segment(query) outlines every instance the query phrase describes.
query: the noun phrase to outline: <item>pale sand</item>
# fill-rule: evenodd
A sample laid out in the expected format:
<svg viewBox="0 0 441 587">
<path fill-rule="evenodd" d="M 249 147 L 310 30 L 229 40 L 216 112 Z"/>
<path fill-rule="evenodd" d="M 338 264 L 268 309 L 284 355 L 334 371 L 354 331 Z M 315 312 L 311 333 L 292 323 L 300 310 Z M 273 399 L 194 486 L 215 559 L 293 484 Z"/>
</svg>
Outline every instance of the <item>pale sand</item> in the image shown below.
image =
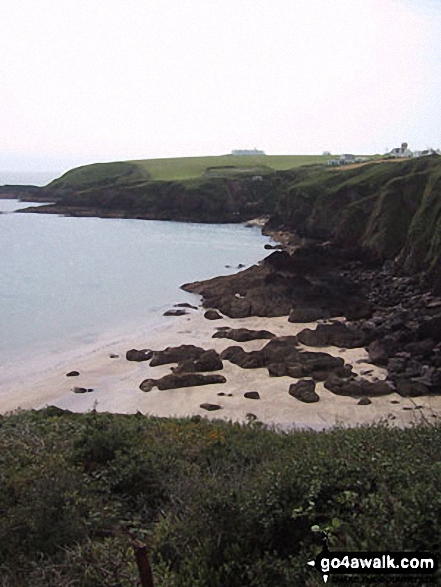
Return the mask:
<svg viewBox="0 0 441 587">
<path fill-rule="evenodd" d="M 395 394 L 372 399 L 372 405 L 359 406 L 356 398 L 335 396 L 319 383 L 316 388 L 321 399 L 318 403 L 306 404 L 288 395 L 289 385 L 297 380 L 287 377 L 269 377 L 267 369 L 243 369 L 224 360 L 224 370 L 218 372 L 226 377 L 228 383 L 161 391 L 155 388 L 149 393 L 140 391 L 139 384 L 146 378 L 159 378 L 169 373 L 171 364 L 151 368 L 147 362 L 139 363 L 126 361 L 125 354 L 130 348 L 161 350 L 169 346 L 192 344 L 208 349 L 213 348 L 219 352 L 229 346 L 238 344 L 248 351 L 261 349 L 269 340 L 262 340 L 239 343 L 226 339 L 211 339 L 218 326 L 269 330 L 278 336 L 293 335 L 307 327 L 314 328 L 316 324 L 289 324 L 287 317 L 208 320 L 204 318 L 202 310 L 191 311 L 188 315 L 169 318 L 169 322 L 161 328 L 139 328 L 121 336 L 102 341 L 98 344 L 82 347 L 81 352 L 35 359 L 33 364 L 30 360 L 18 370 L 0 374 L 0 414 L 19 409 L 38 409 L 51 405 L 77 412 L 86 412 L 95 409 L 100 412 L 135 413 L 165 417 L 181 417 L 199 415 L 212 418 L 243 422 L 251 412 L 263 423 L 283 429 L 299 427 L 319 430 L 337 425 L 352 426 L 386 420 L 395 425 L 404 426 L 423 422 L 435 422 L 437 415 L 441 413 L 441 397 L 429 397 L 406 399 Z M 319 350 L 341 357 L 354 366 L 356 372 L 371 370 L 369 377 L 385 378 L 385 371 L 368 363 L 365 349 L 344 350 L 333 347 L 327 347 Z M 214 412 L 208 412 L 198 406 L 205 402 L 218 404 L 223 408 Z M 259 391 L 261 400 L 251 400 L 243 397 L 245 391 Z M 92 393 L 78 394 L 71 391 L 74 386 L 94 389 Z M 80 371 L 79 377 L 66 377 L 66 373 L 72 370 Z M 231 393 L 232 397 L 218 396 L 218 392 Z M 109 358 L 111 353 L 117 354 L 119 358 Z"/>
</svg>

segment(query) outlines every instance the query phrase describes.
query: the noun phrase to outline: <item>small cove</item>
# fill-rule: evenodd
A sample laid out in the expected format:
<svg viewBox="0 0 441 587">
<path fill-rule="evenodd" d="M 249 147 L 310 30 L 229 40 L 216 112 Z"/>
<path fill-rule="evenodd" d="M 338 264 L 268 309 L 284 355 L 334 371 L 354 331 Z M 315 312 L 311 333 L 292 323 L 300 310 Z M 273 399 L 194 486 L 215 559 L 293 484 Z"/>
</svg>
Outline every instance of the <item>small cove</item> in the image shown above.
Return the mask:
<svg viewBox="0 0 441 587">
<path fill-rule="evenodd" d="M 164 318 L 163 312 L 179 302 L 197 303 L 198 298 L 179 289 L 183 283 L 236 272 L 238 264 L 249 266 L 264 258 L 263 245 L 271 240 L 261 235 L 260 229 L 236 225 L 187 224 L 183 223 L 122 219 L 72 218 L 53 215 L 9 213 L 28 204 L 9 200 L 0 200 L 0 229 L 0 244 L 2 252 L 2 267 L 0 285 L 0 365 L 5 366 L 41 353 L 54 355 L 97 343 L 107 336 L 148 324 L 154 329 L 179 318 Z"/>
</svg>

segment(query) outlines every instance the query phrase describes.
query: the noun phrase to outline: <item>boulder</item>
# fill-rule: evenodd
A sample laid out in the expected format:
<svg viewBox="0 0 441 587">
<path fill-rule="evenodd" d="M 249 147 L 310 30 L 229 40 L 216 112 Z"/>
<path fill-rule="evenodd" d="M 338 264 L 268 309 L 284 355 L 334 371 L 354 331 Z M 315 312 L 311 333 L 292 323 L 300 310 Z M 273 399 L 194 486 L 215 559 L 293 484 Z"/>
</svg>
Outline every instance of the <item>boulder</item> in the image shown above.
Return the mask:
<svg viewBox="0 0 441 587">
<path fill-rule="evenodd" d="M 208 310 L 204 313 L 204 317 L 209 320 L 215 320 L 222 319 L 222 316 L 218 311 L 214 310 Z"/>
<path fill-rule="evenodd" d="M 198 359 L 205 352 L 205 349 L 191 345 L 182 345 L 178 347 L 168 347 L 164 350 L 160 351 L 152 351 L 152 359 L 150 365 L 152 367 L 170 363 L 178 363 L 190 360 Z"/>
<path fill-rule="evenodd" d="M 366 397 L 362 397 L 358 402 L 357 405 L 369 405 L 373 402 L 370 399 Z"/>
<path fill-rule="evenodd" d="M 72 390 L 75 393 L 84 393 L 88 392 L 88 390 L 87 388 L 79 387 L 73 387 Z"/>
<path fill-rule="evenodd" d="M 389 357 L 389 352 L 385 345 L 384 340 L 375 340 L 368 345 L 368 351 L 369 359 L 371 363 L 376 365 L 383 366 L 387 364 Z"/>
<path fill-rule="evenodd" d="M 216 411 L 222 409 L 221 405 L 208 403 L 204 403 L 200 405 L 200 408 L 204 409 L 208 411 Z"/>
<path fill-rule="evenodd" d="M 182 309 L 172 309 L 172 310 L 165 311 L 163 315 L 166 316 L 180 316 L 188 314 L 188 313 L 186 310 Z"/>
<path fill-rule="evenodd" d="M 155 386 L 160 390 L 175 389 L 185 387 L 192 387 L 211 384 L 222 383 L 226 383 L 226 378 L 220 375 L 204 375 L 196 373 L 185 373 L 177 374 L 173 373 L 156 380 L 151 378 L 143 381 L 140 385 L 140 390 L 148 392 Z"/>
<path fill-rule="evenodd" d="M 297 307 L 292 309 L 290 313 L 288 321 L 291 323 L 306 323 L 313 322 L 317 320 L 331 317 L 329 312 L 326 308 L 318 307 L 311 306 L 309 307 Z"/>
<path fill-rule="evenodd" d="M 151 359 L 153 355 L 153 351 L 148 349 L 136 350 L 138 349 L 132 349 L 126 352 L 126 358 L 128 361 L 132 361 L 139 362 L 146 361 Z"/>
<path fill-rule="evenodd" d="M 213 334 L 212 338 L 224 338 L 233 340 L 237 342 L 245 342 L 253 340 L 264 339 L 271 339 L 275 337 L 274 333 L 264 330 L 250 330 L 245 328 L 235 329 L 226 327 L 220 330 Z"/>
<path fill-rule="evenodd" d="M 289 394 L 299 400 L 306 403 L 314 403 L 319 401 L 320 399 L 319 395 L 315 391 L 315 382 L 311 380 L 302 380 L 290 385 L 289 390 Z"/>
<path fill-rule="evenodd" d="M 250 399 L 256 400 L 260 399 L 260 394 L 256 391 L 248 391 L 250 392 L 245 392 L 244 395 L 245 398 Z"/>
<path fill-rule="evenodd" d="M 66 374 L 67 377 L 72 377 L 79 376 L 80 373 L 77 371 L 71 371 Z"/>
<path fill-rule="evenodd" d="M 185 302 L 186 303 L 178 303 L 174 305 L 175 307 L 182 308 L 187 308 L 196 310 L 198 309 L 197 306 L 195 306 Z"/>
<path fill-rule="evenodd" d="M 179 365 L 171 370 L 175 373 L 204 372 L 222 370 L 223 368 L 223 364 L 218 353 L 214 350 L 208 350 L 200 355 L 199 359 L 192 360 L 190 359 L 178 364 Z"/>
<path fill-rule="evenodd" d="M 309 329 L 302 330 L 297 336 L 298 341 L 304 345 L 322 347 L 331 345 L 343 348 L 355 348 L 364 347 L 367 343 L 367 334 L 361 330 L 351 327 L 344 323 L 339 322 L 335 322 L 331 324 L 318 324 L 315 330 Z"/>
<path fill-rule="evenodd" d="M 341 377 L 332 373 L 325 381 L 324 387 L 337 395 L 350 396 L 355 398 L 380 396 L 390 394 L 394 391 L 389 383 L 383 380 L 372 382 L 362 378 L 354 376 L 346 377 Z"/>
</svg>

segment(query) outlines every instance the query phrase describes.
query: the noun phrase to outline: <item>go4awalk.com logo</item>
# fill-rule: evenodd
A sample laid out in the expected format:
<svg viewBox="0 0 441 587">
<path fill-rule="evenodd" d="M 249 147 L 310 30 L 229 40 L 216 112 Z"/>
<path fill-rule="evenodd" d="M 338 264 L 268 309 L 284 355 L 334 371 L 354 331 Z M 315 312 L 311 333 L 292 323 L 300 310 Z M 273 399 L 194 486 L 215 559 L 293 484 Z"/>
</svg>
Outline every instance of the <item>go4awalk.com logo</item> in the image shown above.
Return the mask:
<svg viewBox="0 0 441 587">
<path fill-rule="evenodd" d="M 413 552 L 330 552 L 326 540 L 322 552 L 313 560 L 306 563 L 321 573 L 323 579 L 326 584 L 332 575 L 366 575 L 400 576 L 433 575 L 438 568 L 438 561 L 436 556 L 431 553 Z"/>
</svg>

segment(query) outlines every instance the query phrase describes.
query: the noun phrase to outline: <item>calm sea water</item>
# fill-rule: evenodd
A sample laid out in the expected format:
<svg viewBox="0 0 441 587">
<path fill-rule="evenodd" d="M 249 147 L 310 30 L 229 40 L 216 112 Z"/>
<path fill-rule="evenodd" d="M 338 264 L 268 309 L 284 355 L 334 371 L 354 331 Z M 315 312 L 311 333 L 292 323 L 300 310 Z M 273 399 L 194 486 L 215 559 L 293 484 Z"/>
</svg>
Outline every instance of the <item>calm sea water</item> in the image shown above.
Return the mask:
<svg viewBox="0 0 441 587">
<path fill-rule="evenodd" d="M 269 241 L 257 228 L 248 228 L 242 225 L 214 225 L 119 219 L 73 218 L 51 215 L 2 213 L 0 217 L 0 249 L 2 253 L 0 281 L 0 365 L 29 353 L 73 348 L 79 344 L 92 342 L 106 330 L 114 330 L 128 322 L 135 323 L 157 322 L 162 313 L 178 302 L 198 302 L 198 298 L 179 289 L 184 283 L 233 272 L 240 262 L 248 266 L 264 258 L 263 245 Z M 8 200 L 0 200 L 0 210 L 11 212 L 26 204 Z"/>
</svg>

